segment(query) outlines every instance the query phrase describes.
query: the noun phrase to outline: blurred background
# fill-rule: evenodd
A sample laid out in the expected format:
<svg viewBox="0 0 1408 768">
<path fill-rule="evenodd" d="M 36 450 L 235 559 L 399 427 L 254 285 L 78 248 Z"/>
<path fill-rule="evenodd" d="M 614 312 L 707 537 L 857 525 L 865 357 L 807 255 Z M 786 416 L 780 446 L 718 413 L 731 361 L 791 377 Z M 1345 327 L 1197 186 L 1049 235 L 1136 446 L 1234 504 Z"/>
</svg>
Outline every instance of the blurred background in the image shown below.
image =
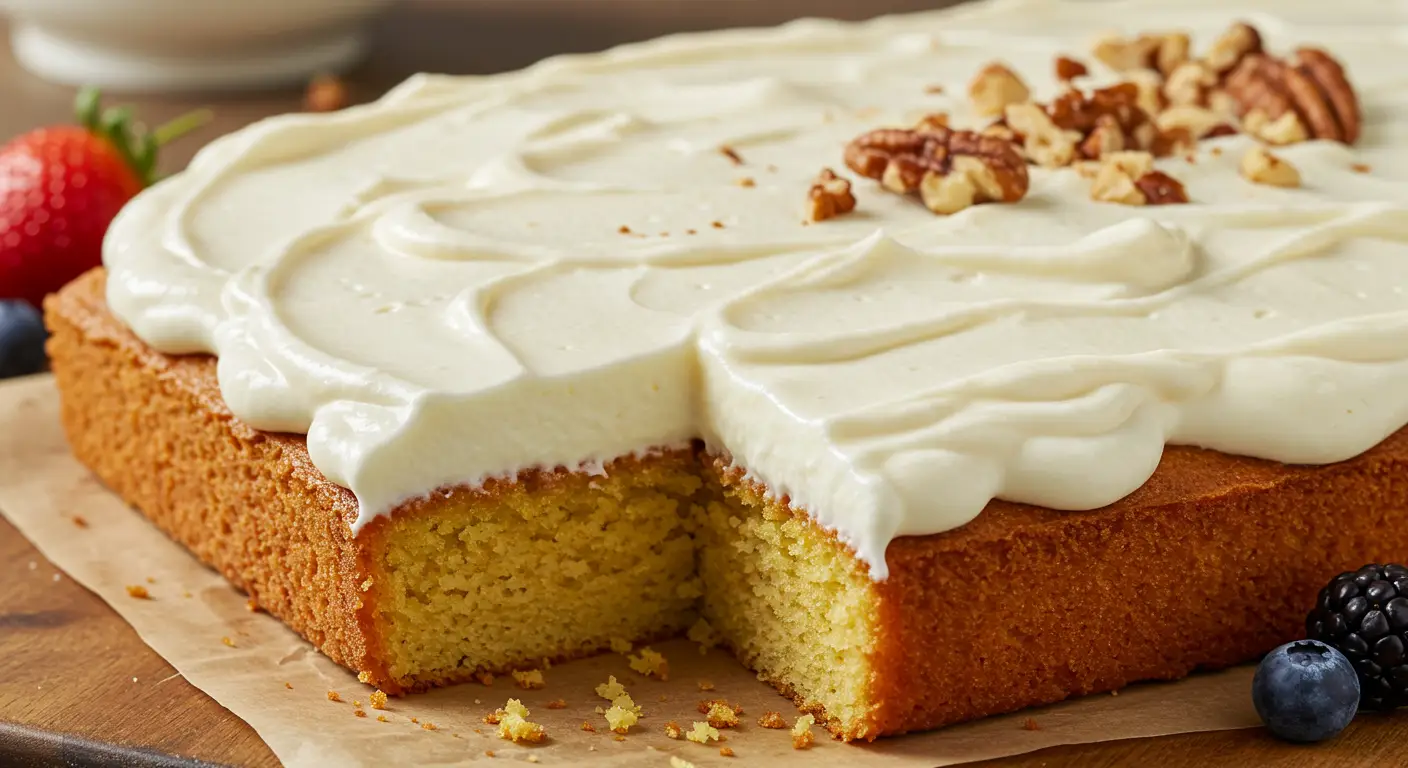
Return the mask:
<svg viewBox="0 0 1408 768">
<path fill-rule="evenodd" d="M 552 54 L 590 51 L 676 32 L 774 24 L 805 16 L 853 19 L 953 5 L 957 0 L 0 0 L 0 127 L 0 143 L 38 126 L 72 121 L 74 82 L 104 84 L 108 102 L 132 103 L 145 124 L 157 125 L 200 104 L 214 108 L 213 121 L 162 153 L 161 170 L 178 170 L 205 141 L 267 115 L 304 108 L 305 85 L 312 71 L 339 71 L 347 102 L 368 101 L 414 72 L 484 74 L 520 68 Z"/>
</svg>

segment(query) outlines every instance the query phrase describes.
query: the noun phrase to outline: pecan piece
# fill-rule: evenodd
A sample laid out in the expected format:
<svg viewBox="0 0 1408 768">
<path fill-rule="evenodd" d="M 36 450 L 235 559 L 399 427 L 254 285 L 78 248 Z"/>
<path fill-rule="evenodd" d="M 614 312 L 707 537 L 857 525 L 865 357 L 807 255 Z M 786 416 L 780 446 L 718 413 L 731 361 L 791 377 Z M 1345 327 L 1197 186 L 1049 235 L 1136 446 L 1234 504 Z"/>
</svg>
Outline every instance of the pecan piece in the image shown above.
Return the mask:
<svg viewBox="0 0 1408 768">
<path fill-rule="evenodd" d="M 977 113 L 986 116 L 1000 115 L 1008 104 L 1026 102 L 1030 95 L 1028 88 L 1016 74 L 1003 64 L 994 62 L 983 68 L 969 85 L 969 96 Z"/>
<path fill-rule="evenodd" d="M 1064 82 L 1068 82 L 1078 77 L 1084 76 L 1088 74 L 1088 68 L 1082 62 L 1066 56 L 1058 56 L 1055 60 L 1055 75 L 1058 80 Z"/>
<path fill-rule="evenodd" d="M 1301 177 L 1294 165 L 1273 154 L 1262 146 L 1258 145 L 1250 149 L 1243 157 L 1239 166 L 1240 174 L 1253 183 L 1289 188 L 1300 187 Z"/>
<path fill-rule="evenodd" d="M 1117 35 L 1108 35 L 1098 40 L 1093 47 L 1092 55 L 1110 68 L 1120 72 L 1142 69 L 1153 69 L 1164 75 L 1168 75 L 1175 68 L 1188 59 L 1190 40 L 1186 34 L 1178 33 L 1144 34 L 1132 39 L 1124 38 Z"/>
<path fill-rule="evenodd" d="M 1009 133 L 1014 131 L 1022 136 L 1023 148 L 1027 158 L 1036 164 L 1046 167 L 1062 167 L 1070 164 L 1076 156 L 1077 143 L 1082 139 L 1081 134 L 1071 131 L 1065 131 L 1056 126 L 1048 114 L 1033 102 L 1008 106 L 1004 119 Z"/>
<path fill-rule="evenodd" d="M 1097 201 L 1139 206 L 1185 203 L 1189 201 L 1186 192 L 1180 182 L 1153 167 L 1153 156 L 1147 152 L 1118 152 L 1108 155 L 1102 162 L 1091 186 L 1091 198 Z"/>
<path fill-rule="evenodd" d="M 1285 115 L 1293 114 L 1307 138 L 1326 139 L 1349 143 L 1357 140 L 1361 129 L 1361 117 L 1357 98 L 1338 62 L 1322 50 L 1306 48 L 1298 51 L 1292 59 L 1284 61 L 1259 52 L 1245 57 L 1227 77 L 1225 88 L 1240 115 L 1252 122 L 1272 125 L 1284 119 L 1287 126 L 1293 121 Z M 1279 132 L 1284 137 L 1293 137 L 1296 133 L 1292 127 Z M 1253 113 L 1261 116 L 1250 120 Z"/>
<path fill-rule="evenodd" d="M 847 167 L 866 177 L 879 180 L 885 188 L 898 193 L 917 193 L 928 208 L 936 213 L 950 214 L 981 202 L 1015 202 L 1023 198 L 1028 190 L 1029 179 L 1025 161 L 1010 141 L 969 131 L 957 131 L 941 127 L 928 130 L 880 129 L 865 133 L 850 142 L 844 151 Z"/>
<path fill-rule="evenodd" d="M 823 221 L 854 210 L 857 202 L 852 192 L 850 181 L 838 176 L 829 168 L 824 168 L 808 191 L 807 204 L 807 217 L 809 221 L 816 222 Z"/>
</svg>

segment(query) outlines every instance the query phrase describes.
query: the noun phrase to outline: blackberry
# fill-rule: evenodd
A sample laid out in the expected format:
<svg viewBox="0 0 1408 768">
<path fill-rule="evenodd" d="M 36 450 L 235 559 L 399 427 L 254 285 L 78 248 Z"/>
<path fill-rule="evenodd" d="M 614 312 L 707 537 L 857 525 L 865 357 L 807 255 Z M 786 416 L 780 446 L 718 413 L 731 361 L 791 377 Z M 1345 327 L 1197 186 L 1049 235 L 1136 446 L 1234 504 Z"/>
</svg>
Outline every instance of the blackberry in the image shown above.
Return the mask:
<svg viewBox="0 0 1408 768">
<path fill-rule="evenodd" d="M 1358 675 L 1361 686 L 1361 708 L 1386 710 L 1408 704 L 1408 568 L 1397 564 L 1368 564 L 1356 571 L 1341 573 L 1320 591 L 1315 609 L 1308 615 L 1306 623 L 1308 637 L 1333 646 L 1347 657 Z"/>
</svg>

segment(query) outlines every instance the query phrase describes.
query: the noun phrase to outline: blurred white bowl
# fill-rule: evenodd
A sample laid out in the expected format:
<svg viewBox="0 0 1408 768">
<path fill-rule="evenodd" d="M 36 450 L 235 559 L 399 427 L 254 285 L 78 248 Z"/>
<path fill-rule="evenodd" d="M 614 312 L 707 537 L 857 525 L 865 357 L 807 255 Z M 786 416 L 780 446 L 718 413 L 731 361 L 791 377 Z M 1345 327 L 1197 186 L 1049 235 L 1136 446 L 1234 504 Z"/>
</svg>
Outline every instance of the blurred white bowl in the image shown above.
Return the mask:
<svg viewBox="0 0 1408 768">
<path fill-rule="evenodd" d="M 317 72 L 336 72 L 356 62 L 366 50 L 368 21 L 392 0 L 0 0 L 0 10 L 10 12 L 13 49 L 18 62 L 43 78 L 70 84 L 90 84 L 133 91 L 252 88 L 297 82 Z"/>
</svg>

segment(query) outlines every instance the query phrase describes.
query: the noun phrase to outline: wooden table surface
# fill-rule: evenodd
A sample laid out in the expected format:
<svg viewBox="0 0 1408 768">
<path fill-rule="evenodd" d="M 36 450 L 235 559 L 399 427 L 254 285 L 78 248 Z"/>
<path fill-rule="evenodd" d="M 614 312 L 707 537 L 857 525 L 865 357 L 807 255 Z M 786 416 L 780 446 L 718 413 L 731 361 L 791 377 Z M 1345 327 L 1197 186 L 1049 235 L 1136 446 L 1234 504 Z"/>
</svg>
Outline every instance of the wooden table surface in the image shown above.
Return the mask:
<svg viewBox="0 0 1408 768">
<path fill-rule="evenodd" d="M 275 766 L 279 763 L 250 727 L 182 679 L 105 604 L 56 570 L 7 522 L 0 521 L 0 765 L 193 765 L 192 760 L 232 765 Z M 519 67 L 552 53 L 591 50 L 674 31 L 775 23 L 806 14 L 849 18 L 942 5 L 942 0 L 425 0 L 408 0 L 377 25 L 372 57 L 347 78 L 355 100 L 371 99 L 412 72 L 486 73 Z M 1406 716 L 1363 716 L 1332 743 L 1308 747 L 1286 745 L 1257 730 L 1207 733 L 1057 748 L 980 765 L 1088 768 L 1131 765 L 1188 766 L 1325 766 L 1405 764 Z M 214 106 L 217 117 L 211 125 L 168 151 L 162 166 L 171 171 L 182 166 L 204 141 L 263 116 L 300 108 L 300 90 L 218 97 L 171 96 L 130 99 L 149 123 L 156 124 L 196 105 Z M 17 68 L 5 44 L 0 42 L 0 141 L 41 124 L 69 120 L 72 90 L 40 82 Z"/>
</svg>

